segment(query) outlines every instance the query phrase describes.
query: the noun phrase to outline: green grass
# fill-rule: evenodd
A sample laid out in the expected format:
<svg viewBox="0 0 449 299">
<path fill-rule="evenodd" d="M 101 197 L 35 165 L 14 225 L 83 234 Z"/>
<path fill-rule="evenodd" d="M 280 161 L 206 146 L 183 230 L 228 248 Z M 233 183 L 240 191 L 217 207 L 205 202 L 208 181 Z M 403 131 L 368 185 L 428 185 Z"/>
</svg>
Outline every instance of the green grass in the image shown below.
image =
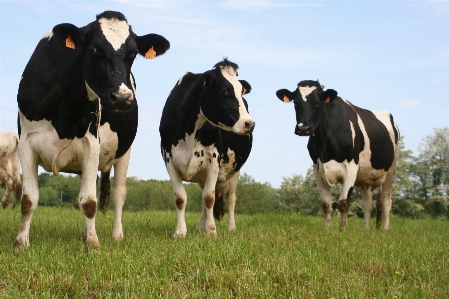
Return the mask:
<svg viewBox="0 0 449 299">
<path fill-rule="evenodd" d="M 33 219 L 30 234 L 31 247 L 25 252 L 14 255 L 12 245 L 20 223 L 20 209 L 0 211 L 0 298 L 336 298 L 449 298 L 449 222 L 434 220 L 409 220 L 393 217 L 390 231 L 364 230 L 362 219 L 349 219 L 349 228 L 342 232 L 338 228 L 339 219 L 333 217 L 331 230 L 325 231 L 322 227 L 322 218 L 273 214 L 252 216 L 236 215 L 237 232 L 227 232 L 226 219 L 217 223 L 219 238 L 208 238 L 195 230 L 199 213 L 187 213 L 188 235 L 184 240 L 171 238 L 176 225 L 176 211 L 158 212 L 124 212 L 124 225 L 125 238 L 121 243 L 111 242 L 113 213 L 97 214 L 97 231 L 101 244 L 99 252 L 85 252 L 81 232 L 84 220 L 79 210 L 38 207 Z"/>
</svg>

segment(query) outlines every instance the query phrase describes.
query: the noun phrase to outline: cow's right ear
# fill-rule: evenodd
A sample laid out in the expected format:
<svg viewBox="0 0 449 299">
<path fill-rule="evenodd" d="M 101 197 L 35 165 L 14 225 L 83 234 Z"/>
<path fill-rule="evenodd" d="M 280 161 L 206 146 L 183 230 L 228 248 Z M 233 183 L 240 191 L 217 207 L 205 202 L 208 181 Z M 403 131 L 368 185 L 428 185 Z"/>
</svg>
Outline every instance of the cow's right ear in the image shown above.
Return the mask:
<svg viewBox="0 0 449 299">
<path fill-rule="evenodd" d="M 157 34 L 148 34 L 143 36 L 136 36 L 136 42 L 138 47 L 139 53 L 147 59 L 151 59 L 163 54 L 171 47 L 169 41 L 162 36 Z"/>
<path fill-rule="evenodd" d="M 288 90 L 286 89 L 281 89 L 276 92 L 276 96 L 282 101 L 286 103 L 292 102 L 294 98 L 294 94 Z"/>
<path fill-rule="evenodd" d="M 60 43 L 66 47 L 70 49 L 79 49 L 84 47 L 85 41 L 84 43 L 85 38 L 80 28 L 72 24 L 67 23 L 63 23 L 55 26 L 52 31 L 53 31 L 53 37 Z"/>
<path fill-rule="evenodd" d="M 203 88 L 211 86 L 213 83 L 215 78 L 215 74 L 211 71 L 207 71 L 200 77 Z"/>
</svg>

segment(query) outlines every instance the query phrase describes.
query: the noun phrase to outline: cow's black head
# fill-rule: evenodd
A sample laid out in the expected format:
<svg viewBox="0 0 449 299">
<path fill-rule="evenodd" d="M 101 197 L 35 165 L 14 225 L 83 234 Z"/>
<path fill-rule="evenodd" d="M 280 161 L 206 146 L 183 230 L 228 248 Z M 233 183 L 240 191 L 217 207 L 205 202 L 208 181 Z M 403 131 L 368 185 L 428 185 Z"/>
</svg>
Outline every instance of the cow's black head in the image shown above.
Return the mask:
<svg viewBox="0 0 449 299">
<path fill-rule="evenodd" d="M 293 92 L 286 89 L 281 89 L 276 92 L 277 97 L 282 101 L 288 103 L 293 101 L 295 106 L 297 124 L 295 127 L 295 134 L 302 136 L 308 136 L 313 135 L 321 120 L 324 110 L 324 105 L 325 105 L 331 102 L 336 98 L 337 94 L 336 90 L 329 89 L 325 91 L 323 90 L 324 86 L 320 85 L 318 81 L 306 80 L 308 81 L 302 81 L 298 84 L 298 88 Z"/>
<path fill-rule="evenodd" d="M 132 106 L 135 99 L 135 84 L 131 71 L 131 67 L 137 54 L 141 54 L 147 58 L 153 58 L 164 53 L 170 46 L 169 42 L 162 36 L 154 34 L 150 34 L 143 36 L 137 36 L 132 30 L 123 14 L 111 11 L 105 11 L 104 13 L 97 15 L 97 20 L 84 27 L 79 28 L 71 24 L 61 24 L 54 27 L 53 34 L 58 36 L 60 40 L 64 40 L 67 47 L 77 51 L 81 51 L 84 56 L 83 73 L 87 96 L 92 101 L 99 98 L 103 108 L 107 108 L 123 110 Z"/>
<path fill-rule="evenodd" d="M 250 84 L 246 81 L 237 79 L 237 65 L 225 59 L 221 62 L 216 64 L 213 70 L 205 72 L 200 78 L 203 90 L 200 97 L 200 110 L 202 114 L 210 123 L 227 131 L 231 131 L 238 134 L 250 134 L 253 130 L 255 126 L 255 122 L 248 113 L 247 104 L 242 95 L 250 92 L 251 88 Z"/>
</svg>

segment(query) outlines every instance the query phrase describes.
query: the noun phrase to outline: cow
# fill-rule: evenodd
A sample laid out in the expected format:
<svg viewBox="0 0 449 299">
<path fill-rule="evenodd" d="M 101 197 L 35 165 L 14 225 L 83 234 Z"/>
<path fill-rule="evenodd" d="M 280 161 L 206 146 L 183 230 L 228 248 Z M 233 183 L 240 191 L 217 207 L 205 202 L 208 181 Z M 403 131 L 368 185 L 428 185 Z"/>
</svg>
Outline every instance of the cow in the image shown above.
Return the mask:
<svg viewBox="0 0 449 299">
<path fill-rule="evenodd" d="M 250 92 L 251 88 L 250 84 L 243 80 L 238 80 L 238 65 L 225 58 L 214 66 L 212 70 L 196 74 L 189 72 L 185 73 L 178 81 L 169 95 L 163 110 L 159 129 L 161 138 L 161 153 L 174 190 L 174 196 L 178 214 L 178 220 L 174 237 L 185 237 L 187 233 L 185 218 L 185 212 L 187 201 L 187 196 L 182 181 L 198 183 L 202 190 L 202 210 L 197 229 L 205 231 L 207 236 L 217 236 L 214 217 L 220 220 L 224 213 L 224 202 L 226 197 L 229 215 L 228 224 L 228 230 L 235 230 L 234 210 L 236 199 L 236 191 L 241 167 L 246 161 L 249 156 L 252 146 L 252 133 L 256 124 L 249 114 L 247 103 L 242 95 Z"/>
<path fill-rule="evenodd" d="M 5 187 L 6 190 L 2 199 L 2 205 L 4 209 L 8 207 L 9 203 L 9 198 L 12 191 L 14 195 L 13 206 L 14 208 L 20 200 L 22 195 L 22 185 L 20 175 L 20 167 L 18 149 L 19 137 L 17 133 L 11 132 L 0 132 L 0 187 Z"/>
<path fill-rule="evenodd" d="M 338 183 L 342 183 L 342 189 L 337 205 L 341 215 L 341 228 L 347 227 L 347 216 L 352 189 L 355 185 L 360 188 L 362 196 L 362 207 L 364 212 L 365 228 L 369 230 L 372 205 L 372 191 L 378 187 L 377 210 L 377 217 L 376 226 L 380 227 L 383 213 L 385 218 L 384 229 L 388 230 L 390 226 L 389 216 L 392 202 L 391 197 L 393 183 L 396 167 L 396 154 L 399 136 L 399 131 L 393 120 L 393 116 L 387 111 L 371 111 L 356 106 L 344 99 L 337 96 L 337 91 L 330 89 L 325 90 L 318 81 L 306 80 L 299 83 L 296 90 L 281 89 L 276 92 L 277 97 L 284 102 L 294 102 L 297 123 L 294 133 L 300 136 L 309 136 L 307 148 L 313 162 L 314 174 L 321 198 L 324 215 L 324 227 L 329 229 L 332 204 L 331 187 Z"/>
<path fill-rule="evenodd" d="M 57 25 L 41 38 L 24 71 L 19 85 L 18 96 L 19 151 L 23 174 L 22 220 L 18 234 L 13 245 L 17 252 L 29 247 L 29 231 L 31 218 L 38 203 L 37 169 L 39 165 L 56 176 L 60 172 L 81 174 L 81 186 L 78 201 L 80 209 L 85 217 L 85 225 L 82 233 L 87 249 L 97 250 L 100 246 L 95 227 L 95 216 L 97 208 L 96 183 L 98 170 L 105 175 L 102 179 L 102 183 L 109 183 L 109 172 L 114 165 L 113 201 L 115 208 L 115 216 L 112 238 L 118 240 L 123 238 L 121 215 L 126 196 L 125 182 L 132 144 L 136 135 L 138 123 L 138 109 L 135 90 L 136 84 L 130 69 L 137 54 L 152 58 L 164 54 L 171 44 L 163 37 L 154 33 L 141 36 L 134 34 L 122 12 L 106 11 L 96 16 L 96 20 L 83 27 L 65 23 Z M 100 198 L 106 200 L 105 193 Z"/>
</svg>

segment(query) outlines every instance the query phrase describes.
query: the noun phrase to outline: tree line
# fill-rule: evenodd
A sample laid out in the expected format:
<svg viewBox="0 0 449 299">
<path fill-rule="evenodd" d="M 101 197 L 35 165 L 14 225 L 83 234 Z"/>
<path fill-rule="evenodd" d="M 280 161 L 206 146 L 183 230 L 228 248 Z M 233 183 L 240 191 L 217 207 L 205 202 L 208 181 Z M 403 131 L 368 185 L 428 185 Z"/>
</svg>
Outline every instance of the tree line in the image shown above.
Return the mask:
<svg viewBox="0 0 449 299">
<path fill-rule="evenodd" d="M 397 170 L 395 178 L 393 193 L 393 214 L 410 218 L 440 218 L 449 219 L 449 127 L 435 128 L 433 134 L 425 137 L 420 145 L 418 155 L 414 156 L 411 150 L 405 149 L 404 136 L 399 141 L 397 160 Z M 258 182 L 251 176 L 245 173 L 241 174 L 237 190 L 236 213 L 247 214 L 253 214 L 270 212 L 289 213 L 299 213 L 305 215 L 321 215 L 321 206 L 318 191 L 311 166 L 305 176 L 294 174 L 283 178 L 279 188 L 273 188 L 268 182 L 262 183 Z M 124 209 L 129 211 L 148 210 L 175 210 L 176 206 L 173 197 L 171 182 L 167 180 L 140 180 L 135 177 L 127 177 L 127 199 Z M 48 206 L 60 206 L 78 208 L 77 199 L 81 182 L 79 176 L 62 175 L 54 176 L 48 173 L 43 173 L 38 176 L 39 192 L 39 205 Z M 196 184 L 184 183 L 188 197 L 187 210 L 201 212 L 201 188 Z M 355 187 L 351 200 L 349 215 L 356 217 L 363 217 L 360 191 Z M 341 186 L 336 186 L 332 188 L 333 199 L 337 201 L 341 190 Z M 373 216 L 376 213 L 374 203 Z M 4 191 L 0 190 L 1 197 Z"/>
</svg>

